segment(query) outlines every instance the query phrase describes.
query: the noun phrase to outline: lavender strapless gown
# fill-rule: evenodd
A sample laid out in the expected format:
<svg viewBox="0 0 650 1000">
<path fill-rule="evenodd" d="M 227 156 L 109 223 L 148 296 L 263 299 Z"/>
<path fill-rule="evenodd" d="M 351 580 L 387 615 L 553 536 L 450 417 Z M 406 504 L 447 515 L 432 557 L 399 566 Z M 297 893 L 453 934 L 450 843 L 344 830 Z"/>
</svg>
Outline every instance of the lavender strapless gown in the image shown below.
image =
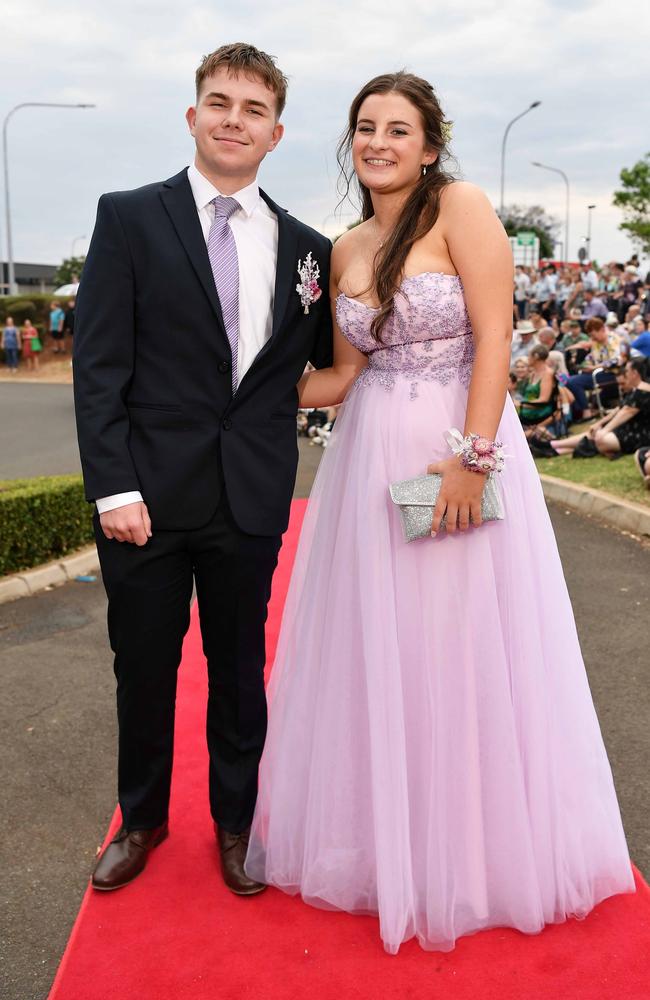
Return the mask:
<svg viewBox="0 0 650 1000">
<path fill-rule="evenodd" d="M 406 544 L 388 492 L 389 483 L 425 473 L 428 462 L 448 456 L 443 431 L 463 426 L 474 350 L 460 277 L 428 272 L 405 280 L 380 348 L 370 336 L 371 309 L 342 295 L 336 303 L 340 328 L 350 342 L 369 355 L 369 363 L 348 394 L 318 472 L 302 531 L 269 689 L 270 719 L 246 868 L 249 874 L 317 906 L 378 915 L 385 949 L 393 953 L 414 934 L 425 949 L 450 950 L 459 936 L 497 925 L 535 934 L 546 924 L 586 915 L 601 899 L 635 888 L 609 764 L 591 697 L 564 577 L 540 482 L 509 395 L 498 432 L 510 455 L 500 479 L 506 520 Z"/>
</svg>

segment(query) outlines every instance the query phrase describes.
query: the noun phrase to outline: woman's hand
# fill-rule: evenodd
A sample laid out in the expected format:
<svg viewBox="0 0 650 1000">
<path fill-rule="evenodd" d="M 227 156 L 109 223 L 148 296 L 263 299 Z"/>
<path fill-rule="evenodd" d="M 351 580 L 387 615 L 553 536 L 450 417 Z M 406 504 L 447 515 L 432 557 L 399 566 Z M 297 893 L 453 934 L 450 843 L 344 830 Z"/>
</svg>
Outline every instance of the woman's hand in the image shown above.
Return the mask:
<svg viewBox="0 0 650 1000">
<path fill-rule="evenodd" d="M 441 519 L 447 511 L 446 530 L 452 534 L 458 529 L 464 532 L 469 526 L 471 516 L 473 525 L 478 526 L 482 524 L 481 509 L 481 501 L 486 475 L 465 469 L 461 463 L 460 458 L 455 455 L 441 461 L 433 463 L 427 467 L 427 474 L 437 473 L 442 475 L 442 484 L 436 505 L 434 509 L 432 523 L 432 537 L 436 535 L 439 529 Z"/>
</svg>

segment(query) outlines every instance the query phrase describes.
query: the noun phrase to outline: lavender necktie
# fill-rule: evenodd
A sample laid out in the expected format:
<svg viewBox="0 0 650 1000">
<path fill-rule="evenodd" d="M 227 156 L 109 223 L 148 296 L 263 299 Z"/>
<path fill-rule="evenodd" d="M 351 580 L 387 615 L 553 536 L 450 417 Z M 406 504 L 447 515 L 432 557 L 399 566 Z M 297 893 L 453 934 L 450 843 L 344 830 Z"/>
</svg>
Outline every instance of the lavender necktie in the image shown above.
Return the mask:
<svg viewBox="0 0 650 1000">
<path fill-rule="evenodd" d="M 237 248 L 229 222 L 230 217 L 241 207 L 238 201 L 231 197 L 218 196 L 212 200 L 215 212 L 208 236 L 207 248 L 215 284 L 221 307 L 225 329 L 230 344 L 232 357 L 232 388 L 234 394 L 237 385 L 238 338 L 239 330 L 239 274 Z"/>
</svg>

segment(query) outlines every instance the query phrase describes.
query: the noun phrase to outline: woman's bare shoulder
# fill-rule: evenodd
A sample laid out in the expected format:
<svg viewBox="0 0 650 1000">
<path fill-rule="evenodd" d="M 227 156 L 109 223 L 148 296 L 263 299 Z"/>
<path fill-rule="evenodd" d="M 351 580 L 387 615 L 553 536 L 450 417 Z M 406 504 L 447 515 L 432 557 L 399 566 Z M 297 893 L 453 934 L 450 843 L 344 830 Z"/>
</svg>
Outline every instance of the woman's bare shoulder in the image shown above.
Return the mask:
<svg viewBox="0 0 650 1000">
<path fill-rule="evenodd" d="M 488 206 L 492 208 L 491 202 L 482 188 L 472 182 L 457 180 L 444 186 L 441 191 L 440 200 L 441 211 L 444 209 L 452 212 L 475 209 L 481 206 Z"/>
</svg>

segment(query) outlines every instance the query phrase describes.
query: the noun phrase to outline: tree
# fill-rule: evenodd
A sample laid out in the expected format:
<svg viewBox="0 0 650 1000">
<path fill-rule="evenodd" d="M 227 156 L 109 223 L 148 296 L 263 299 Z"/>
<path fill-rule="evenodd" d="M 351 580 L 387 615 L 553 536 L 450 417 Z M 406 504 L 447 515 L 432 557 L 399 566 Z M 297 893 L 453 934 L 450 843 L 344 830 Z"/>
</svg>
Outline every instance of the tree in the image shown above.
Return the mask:
<svg viewBox="0 0 650 1000">
<path fill-rule="evenodd" d="M 645 254 L 650 253 L 650 152 L 630 168 L 623 168 L 619 175 L 622 186 L 622 190 L 615 191 L 613 199 L 614 206 L 621 208 L 626 220 L 619 225 L 619 229 L 627 232 L 635 246 Z"/>
<path fill-rule="evenodd" d="M 557 235 L 562 225 L 553 217 L 547 214 L 543 207 L 538 205 L 527 207 L 514 204 L 505 207 L 503 213 L 497 212 L 508 235 L 509 236 L 516 236 L 517 232 L 523 231 L 534 232 L 540 240 L 540 257 L 553 259 L 555 255 L 554 250 Z"/>
<path fill-rule="evenodd" d="M 85 261 L 85 256 L 71 257 L 63 260 L 56 273 L 54 278 L 55 288 L 67 284 L 79 282 Z"/>
</svg>

